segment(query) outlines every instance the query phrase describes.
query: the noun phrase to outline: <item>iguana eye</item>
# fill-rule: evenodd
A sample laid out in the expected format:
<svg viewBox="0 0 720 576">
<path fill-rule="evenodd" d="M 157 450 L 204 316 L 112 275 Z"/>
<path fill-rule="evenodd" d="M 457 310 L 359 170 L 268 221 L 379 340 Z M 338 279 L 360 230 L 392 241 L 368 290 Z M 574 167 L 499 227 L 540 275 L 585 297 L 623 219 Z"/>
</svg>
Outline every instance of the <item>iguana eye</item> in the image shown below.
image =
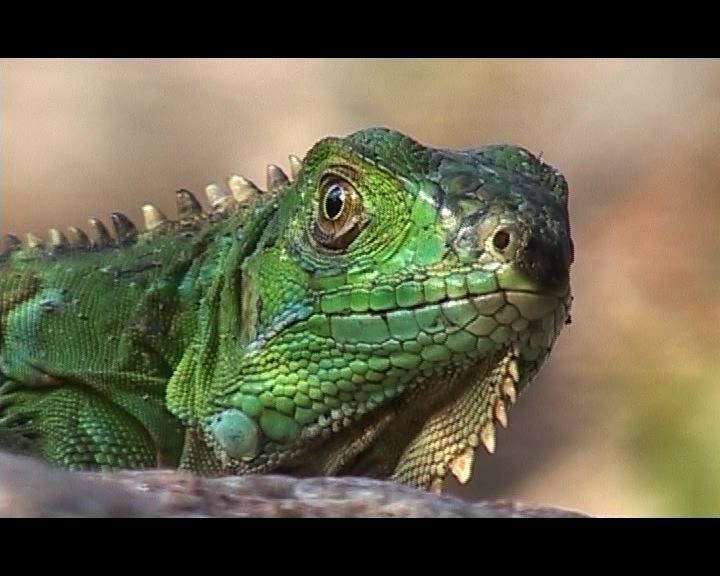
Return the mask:
<svg viewBox="0 0 720 576">
<path fill-rule="evenodd" d="M 362 202 L 359 195 L 351 184 L 342 178 L 333 175 L 322 180 L 319 191 L 319 207 L 317 220 L 314 229 L 314 235 L 317 241 L 327 248 L 341 250 L 347 247 L 357 235 L 360 230 L 362 221 Z"/>
</svg>

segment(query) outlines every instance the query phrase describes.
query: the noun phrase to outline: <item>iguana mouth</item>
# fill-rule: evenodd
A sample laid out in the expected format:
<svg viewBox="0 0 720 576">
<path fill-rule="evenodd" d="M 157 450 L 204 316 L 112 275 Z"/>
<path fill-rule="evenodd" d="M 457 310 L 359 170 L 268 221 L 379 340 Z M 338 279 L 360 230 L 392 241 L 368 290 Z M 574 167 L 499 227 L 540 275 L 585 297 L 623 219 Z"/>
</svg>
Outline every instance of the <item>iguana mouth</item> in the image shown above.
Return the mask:
<svg viewBox="0 0 720 576">
<path fill-rule="evenodd" d="M 512 272 L 496 275 L 483 269 L 437 277 L 426 278 L 424 282 L 410 281 L 397 285 L 355 290 L 347 288 L 322 295 L 314 306 L 309 302 L 285 311 L 256 335 L 246 352 L 255 353 L 270 343 L 275 336 L 285 329 L 306 329 L 320 335 L 329 334 L 338 343 L 363 343 L 374 346 L 394 339 L 401 342 L 415 339 L 422 331 L 431 335 L 445 331 L 449 335 L 464 331 L 477 338 L 488 337 L 491 342 L 478 342 L 478 350 L 486 351 L 492 348 L 492 343 L 503 344 L 514 333 L 522 333 L 529 326 L 562 304 L 569 305 L 570 293 L 567 285 L 551 290 L 541 290 L 526 279 Z M 455 352 L 469 352 L 472 348 L 468 342 L 460 342 L 465 336 L 451 337 L 450 351 Z M 419 342 L 423 345 L 438 344 L 438 335 L 433 341 Z M 379 292 L 385 300 L 376 296 Z"/>
<path fill-rule="evenodd" d="M 349 349 L 360 343 L 381 347 L 389 341 L 398 341 L 403 350 L 420 354 L 423 359 L 431 361 L 443 360 L 424 348 L 432 345 L 445 347 L 449 353 L 488 352 L 510 341 L 519 341 L 523 334 L 531 335 L 538 332 L 538 322 L 545 318 L 554 318 L 553 312 L 558 311 L 558 320 L 565 320 L 567 298 L 527 291 L 502 290 L 489 293 L 460 298 L 450 298 L 434 303 L 427 303 L 388 311 L 326 315 L 323 319 L 335 343 Z M 321 321 L 317 316 L 308 320 L 317 329 Z M 417 346 L 408 346 L 405 342 L 417 342 Z M 543 334 L 549 326 L 539 328 Z M 537 348 L 537 336 L 532 346 Z"/>
</svg>

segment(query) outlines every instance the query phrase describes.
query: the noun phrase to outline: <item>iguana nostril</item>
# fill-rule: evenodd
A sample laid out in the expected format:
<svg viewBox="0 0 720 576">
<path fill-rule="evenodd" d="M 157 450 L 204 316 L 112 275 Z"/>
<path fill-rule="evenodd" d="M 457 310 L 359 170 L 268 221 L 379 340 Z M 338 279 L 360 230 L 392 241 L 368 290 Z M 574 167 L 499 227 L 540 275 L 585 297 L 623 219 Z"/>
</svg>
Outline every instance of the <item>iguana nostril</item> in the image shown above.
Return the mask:
<svg viewBox="0 0 720 576">
<path fill-rule="evenodd" d="M 510 245 L 511 236 L 509 231 L 502 229 L 496 232 L 493 237 L 493 244 L 495 248 L 501 251 L 508 247 L 509 243 Z"/>
</svg>

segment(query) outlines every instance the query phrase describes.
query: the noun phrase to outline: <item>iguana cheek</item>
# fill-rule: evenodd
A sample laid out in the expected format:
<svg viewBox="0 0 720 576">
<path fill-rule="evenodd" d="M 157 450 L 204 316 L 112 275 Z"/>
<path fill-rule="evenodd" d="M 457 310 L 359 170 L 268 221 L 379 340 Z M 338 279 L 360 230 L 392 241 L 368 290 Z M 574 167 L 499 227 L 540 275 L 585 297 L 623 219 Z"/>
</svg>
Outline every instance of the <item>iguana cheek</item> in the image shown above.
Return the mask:
<svg viewBox="0 0 720 576">
<path fill-rule="evenodd" d="M 212 417 L 208 428 L 214 439 L 216 444 L 226 456 L 236 460 L 249 461 L 258 455 L 262 436 L 279 444 L 289 444 L 296 440 L 300 434 L 300 425 L 291 417 L 277 410 L 269 409 L 263 409 L 257 422 L 240 410 L 236 409 L 226 409 Z M 295 406 L 289 399 L 280 398 L 276 404 L 282 408 L 282 401 L 286 401 L 290 409 L 294 414 Z"/>
<path fill-rule="evenodd" d="M 235 409 L 227 409 L 213 416 L 209 426 L 210 431 L 220 448 L 231 458 L 241 460 L 250 460 L 258 454 L 260 432 L 256 423 L 242 412 Z"/>
</svg>

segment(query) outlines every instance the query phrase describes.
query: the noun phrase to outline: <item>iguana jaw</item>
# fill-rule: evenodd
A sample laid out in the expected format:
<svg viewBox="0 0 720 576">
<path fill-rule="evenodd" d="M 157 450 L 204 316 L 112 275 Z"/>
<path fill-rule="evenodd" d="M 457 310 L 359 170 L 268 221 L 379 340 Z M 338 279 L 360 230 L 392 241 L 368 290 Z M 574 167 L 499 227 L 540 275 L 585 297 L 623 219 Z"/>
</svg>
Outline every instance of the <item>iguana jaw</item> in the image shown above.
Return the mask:
<svg viewBox="0 0 720 576">
<path fill-rule="evenodd" d="M 474 450 L 481 444 L 492 453 L 495 445 L 494 421 L 506 426 L 508 408 L 528 381 L 538 370 L 566 320 L 569 306 L 569 294 L 560 297 L 523 290 L 498 290 L 486 294 L 447 300 L 405 311 L 421 320 L 422 326 L 411 337 L 392 317 L 398 317 L 398 310 L 373 315 L 387 323 L 392 337 L 402 348 L 407 343 L 427 340 L 414 361 L 413 354 L 384 353 L 389 368 L 404 366 L 405 370 L 393 388 L 384 381 L 381 397 L 370 394 L 366 402 L 349 401 L 342 409 L 331 409 L 304 427 L 293 442 L 270 449 L 273 442 L 262 447 L 263 429 L 231 408 L 222 412 L 223 418 L 213 420 L 211 441 L 227 472 L 244 473 L 284 470 L 299 474 L 354 474 L 390 476 L 401 482 L 426 488 L 438 488 L 449 470 L 462 482 L 469 480 Z M 346 331 L 333 333 L 334 343 L 353 351 L 363 336 L 361 332 Z M 226 453 L 228 448 L 248 451 L 249 458 L 233 458 Z M 237 397 L 227 403 L 240 407 L 243 403 Z M 305 322 L 297 322 L 294 329 L 303 332 Z M 303 456 L 311 452 L 314 456 L 309 459 Z M 403 410 L 411 404 L 414 410 Z"/>
<path fill-rule="evenodd" d="M 511 302 L 520 303 L 520 309 L 531 318 L 524 329 L 512 331 L 508 340 L 477 355 L 468 355 L 465 362 L 448 363 L 440 366 L 430 376 L 418 376 L 405 392 L 323 441 L 318 441 L 311 446 L 315 468 L 304 473 L 343 474 L 390 477 L 396 481 L 440 492 L 446 473 L 452 473 L 460 483 L 469 482 L 475 451 L 481 444 L 491 455 L 495 449 L 495 422 L 507 428 L 509 407 L 544 362 L 555 339 L 567 320 L 570 301 L 569 293 L 563 298 L 527 292 L 501 291 L 488 296 L 506 300 L 500 311 Z M 288 470 L 297 474 L 300 470 L 293 468 L 292 459 L 287 463 Z M 506 312 L 495 312 L 502 320 L 510 319 Z M 489 299 L 477 299 L 481 307 L 486 307 Z M 476 320 L 483 318 L 489 322 L 492 316 L 477 316 Z M 298 454 L 297 462 L 308 462 Z M 497 328 L 509 325 L 498 322 Z"/>
<path fill-rule="evenodd" d="M 422 418 L 422 426 L 400 457 L 391 477 L 400 482 L 440 491 L 446 474 L 451 472 L 462 485 L 468 482 L 471 476 L 475 450 L 481 443 L 491 455 L 496 446 L 495 423 L 507 428 L 509 407 L 544 363 L 556 339 L 569 317 L 570 295 L 560 298 L 526 292 L 506 291 L 504 295 L 507 302 L 522 302 L 521 309 L 528 310 L 524 305 L 531 306 L 533 319 L 529 321 L 527 329 L 515 332 L 508 343 L 500 346 L 481 363 L 455 378 L 441 402 L 436 405 L 436 409 Z"/>
</svg>

